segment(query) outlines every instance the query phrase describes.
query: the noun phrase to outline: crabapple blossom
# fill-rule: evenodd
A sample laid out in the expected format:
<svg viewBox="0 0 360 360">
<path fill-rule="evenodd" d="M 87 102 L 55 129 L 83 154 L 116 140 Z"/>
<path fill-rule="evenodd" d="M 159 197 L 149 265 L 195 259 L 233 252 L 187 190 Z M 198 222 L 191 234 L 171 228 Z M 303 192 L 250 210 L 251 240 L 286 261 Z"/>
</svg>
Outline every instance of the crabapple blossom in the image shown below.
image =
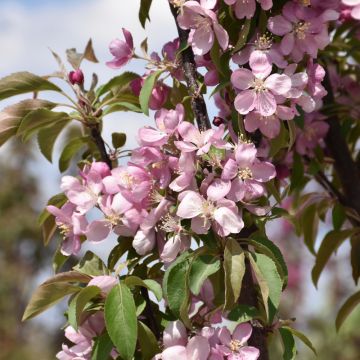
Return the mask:
<svg viewBox="0 0 360 360">
<path fill-rule="evenodd" d="M 126 65 L 132 59 L 134 55 L 134 51 L 133 38 L 131 33 L 124 28 L 122 29 L 125 40 L 126 41 L 117 39 L 113 40 L 110 44 L 109 49 L 111 53 L 114 57 L 114 59 L 106 63 L 109 67 L 114 69 L 118 69 Z"/>
<path fill-rule="evenodd" d="M 271 9 L 273 5 L 273 1 L 271 0 L 224 0 L 224 2 L 228 5 L 235 5 L 235 14 L 238 19 L 242 19 L 246 17 L 248 19 L 252 18 L 254 16 L 256 9 L 256 2 L 260 3 L 261 6 L 263 10 L 269 10 Z"/>
<path fill-rule="evenodd" d="M 342 3 L 347 6 L 351 7 L 351 15 L 354 19 L 359 20 L 360 20 L 360 1 L 358 0 L 342 0 Z"/>
<path fill-rule="evenodd" d="M 229 40 L 228 35 L 224 28 L 219 23 L 215 13 L 207 8 L 202 6 L 205 3 L 200 4 L 196 1 L 188 1 L 181 7 L 181 11 L 177 18 L 178 23 L 181 28 L 186 30 L 191 29 L 189 41 L 192 46 L 195 55 L 203 55 L 209 52 L 213 45 L 216 38 L 220 46 L 223 50 L 227 49 Z"/>
<path fill-rule="evenodd" d="M 265 72 L 259 72 L 255 71 L 256 73 L 244 68 L 242 68 L 234 71 L 231 76 L 231 81 L 234 87 L 240 91 L 236 97 L 234 103 L 236 110 L 241 114 L 245 115 L 255 109 L 263 116 L 272 116 L 276 111 L 277 106 L 276 95 L 286 95 L 292 87 L 291 80 L 287 75 L 274 74 L 270 75 L 271 69 L 266 69 Z"/>
</svg>

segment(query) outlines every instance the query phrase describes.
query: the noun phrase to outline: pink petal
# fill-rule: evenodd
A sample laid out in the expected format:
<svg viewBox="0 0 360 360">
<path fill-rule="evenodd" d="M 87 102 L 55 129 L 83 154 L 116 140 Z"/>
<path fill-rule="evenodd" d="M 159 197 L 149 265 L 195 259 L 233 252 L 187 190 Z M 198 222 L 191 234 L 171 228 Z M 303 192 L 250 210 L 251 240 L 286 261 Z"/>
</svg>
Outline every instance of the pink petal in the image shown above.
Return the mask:
<svg viewBox="0 0 360 360">
<path fill-rule="evenodd" d="M 174 261 L 180 251 L 181 247 L 181 239 L 179 235 L 177 235 L 170 237 L 166 242 L 163 249 L 163 250 L 160 255 L 161 260 L 165 262 L 170 262 Z"/>
<path fill-rule="evenodd" d="M 182 200 L 178 208 L 176 213 L 179 217 L 184 218 L 190 219 L 195 217 L 201 214 L 203 210 L 202 208 L 204 200 L 201 195 L 198 194 L 192 191 L 189 191 Z"/>
<path fill-rule="evenodd" d="M 133 38 L 131 32 L 124 28 L 122 28 L 122 29 L 124 36 L 125 39 L 128 46 L 132 49 L 134 47 L 133 42 Z"/>
<path fill-rule="evenodd" d="M 167 134 L 151 128 L 149 127 L 144 127 L 138 130 L 138 136 L 143 145 L 161 146 L 167 143 L 168 138 Z"/>
<path fill-rule="evenodd" d="M 215 220 L 216 220 L 226 233 L 239 233 L 244 226 L 244 223 L 241 217 L 237 214 L 231 210 L 225 207 L 222 207 L 215 210 L 214 215 Z"/>
<path fill-rule="evenodd" d="M 266 88 L 271 90 L 275 95 L 283 95 L 287 93 L 290 89 L 292 85 L 292 83 L 290 77 L 286 75 L 274 74 L 272 74 L 266 79 L 264 84 Z"/>
<path fill-rule="evenodd" d="M 161 359 L 164 360 L 175 360 L 173 359 L 182 360 L 188 360 L 186 348 L 183 346 L 173 346 L 168 348 L 163 351 Z"/>
<path fill-rule="evenodd" d="M 271 73 L 272 69 L 272 65 L 269 61 L 269 59 L 267 55 L 264 51 L 256 50 L 251 53 L 249 60 L 249 64 L 254 74 L 263 79 L 265 78 Z"/>
<path fill-rule="evenodd" d="M 259 127 L 261 123 L 261 116 L 258 112 L 254 111 L 250 112 L 252 113 L 247 114 L 244 120 L 244 123 L 246 131 L 251 132 L 252 132 L 256 131 Z"/>
<path fill-rule="evenodd" d="M 227 48 L 229 43 L 229 36 L 225 29 L 218 23 L 217 22 L 213 22 L 214 31 L 220 46 L 224 51 L 228 49 Z"/>
<path fill-rule="evenodd" d="M 267 27 L 273 34 L 282 36 L 292 31 L 292 24 L 281 15 L 277 15 L 277 16 L 269 18 Z"/>
<path fill-rule="evenodd" d="M 88 241 L 93 242 L 98 242 L 103 240 L 107 238 L 110 233 L 111 229 L 111 224 L 106 220 L 97 220 L 90 223 L 86 231 L 86 236 Z"/>
<path fill-rule="evenodd" d="M 232 339 L 240 341 L 241 345 L 244 345 L 248 340 L 251 336 L 252 332 L 252 328 L 250 324 L 248 323 L 242 323 L 238 325 L 237 325 L 233 333 Z"/>
<path fill-rule="evenodd" d="M 266 92 L 261 92 L 257 94 L 256 104 L 255 106 L 259 113 L 263 116 L 269 116 L 273 115 L 276 111 L 277 105 L 274 95 L 270 92 L 268 91 L 264 91 Z"/>
<path fill-rule="evenodd" d="M 197 216 L 191 219 L 191 229 L 197 234 L 206 234 L 209 230 L 211 226 L 211 223 L 209 219 L 204 217 Z"/>
<path fill-rule="evenodd" d="M 245 90 L 238 94 L 235 99 L 234 104 L 234 105 L 236 109 L 240 114 L 245 115 L 247 114 L 255 108 L 255 105 L 257 97 L 256 92 L 253 90 Z"/>
<path fill-rule="evenodd" d="M 256 360 L 258 359 L 260 355 L 260 351 L 257 348 L 253 347 L 246 346 L 246 347 L 241 348 L 239 352 L 239 357 L 240 355 L 242 359 L 251 360 Z"/>
<path fill-rule="evenodd" d="M 219 339 L 223 345 L 228 346 L 229 346 L 232 339 L 230 331 L 225 327 L 222 327 L 220 330 L 218 335 Z"/>
<path fill-rule="evenodd" d="M 282 38 L 280 46 L 281 51 L 283 55 L 288 55 L 293 51 L 295 43 L 295 37 L 293 33 L 288 33 Z"/>
<path fill-rule="evenodd" d="M 195 337 L 191 338 L 187 345 L 186 349 L 187 355 L 187 360 L 207 360 L 210 353 L 210 346 L 208 340 L 201 336 L 193 336 Z"/>
<path fill-rule="evenodd" d="M 228 179 L 227 181 L 219 179 L 215 179 L 210 185 L 207 190 L 207 195 L 209 199 L 215 201 L 219 200 L 227 195 L 230 190 L 231 187 L 231 183 Z"/>
<path fill-rule="evenodd" d="M 187 331 L 185 327 L 181 321 L 177 320 L 178 321 L 173 321 L 169 322 L 163 333 L 163 343 L 165 348 L 167 348 L 178 345 L 182 346 L 186 346 L 187 342 Z"/>
<path fill-rule="evenodd" d="M 92 279 L 87 285 L 88 286 L 96 286 L 100 288 L 105 294 L 108 294 L 113 287 L 117 284 L 118 284 L 118 280 L 114 277 L 112 276 L 108 276 L 104 275 L 106 276 L 97 276 Z"/>
<path fill-rule="evenodd" d="M 245 168 L 255 161 L 257 152 L 257 150 L 254 144 L 253 143 L 249 143 L 239 142 L 236 147 L 235 151 L 235 155 L 236 161 L 239 167 L 241 168 Z"/>
<path fill-rule="evenodd" d="M 232 159 L 229 159 L 225 164 L 223 170 L 221 178 L 224 180 L 230 180 L 234 178 L 237 175 L 238 171 L 238 166 L 237 162 Z"/>
<path fill-rule="evenodd" d="M 243 68 L 234 71 L 231 76 L 231 82 L 235 88 L 239 89 L 240 90 L 245 90 L 250 88 L 254 79 L 255 78 L 253 73 L 250 70 Z"/>
<path fill-rule="evenodd" d="M 139 255 L 144 255 L 148 253 L 154 248 L 155 244 L 155 231 L 152 230 L 148 232 L 144 232 L 140 230 L 136 233 L 136 234 L 132 243 L 133 248 L 134 248 Z"/>
<path fill-rule="evenodd" d="M 193 50 L 195 55 L 204 55 L 209 52 L 214 43 L 214 35 L 213 31 L 208 28 L 207 26 L 202 26 L 198 28 L 197 28 L 194 33 L 192 39 L 192 44 Z"/>
</svg>

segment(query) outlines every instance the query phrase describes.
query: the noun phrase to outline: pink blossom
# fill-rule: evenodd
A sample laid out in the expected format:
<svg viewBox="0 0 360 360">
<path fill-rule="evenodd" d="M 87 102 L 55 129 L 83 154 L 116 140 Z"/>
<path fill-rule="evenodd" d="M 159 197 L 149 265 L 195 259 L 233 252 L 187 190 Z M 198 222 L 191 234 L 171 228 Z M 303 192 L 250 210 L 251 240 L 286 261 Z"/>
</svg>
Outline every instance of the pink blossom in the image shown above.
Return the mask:
<svg viewBox="0 0 360 360">
<path fill-rule="evenodd" d="M 354 19 L 359 20 L 360 20 L 360 0 L 342 0 L 342 2 L 343 4 L 351 7 L 351 15 Z"/>
<path fill-rule="evenodd" d="M 224 0 L 225 3 L 229 5 L 234 5 L 235 3 L 235 14 L 238 19 L 248 18 L 249 19 L 253 17 L 255 13 L 256 9 L 256 4 L 255 0 Z M 269 10 L 272 8 L 273 4 L 272 0 L 256 0 L 261 6 L 263 10 Z"/>
<path fill-rule="evenodd" d="M 298 129 L 296 141 L 295 146 L 298 153 L 302 155 L 307 155 L 312 157 L 314 153 L 314 149 L 320 144 L 321 144 L 329 129 L 329 125 L 324 121 L 324 117 L 317 113 L 312 113 L 305 116 L 303 129 Z"/>
<path fill-rule="evenodd" d="M 275 96 L 278 95 L 285 95 L 291 89 L 291 80 L 287 75 L 273 74 L 269 76 L 271 69 L 265 69 L 265 72 L 255 71 L 255 73 L 242 67 L 241 69 L 235 70 L 231 76 L 231 82 L 236 89 L 241 90 L 235 99 L 234 106 L 239 113 L 245 115 L 254 109 L 264 116 L 271 116 L 276 112 L 277 102 Z M 257 69 L 257 66 L 252 70 Z"/>
<path fill-rule="evenodd" d="M 113 287 L 119 283 L 118 279 L 112 276 L 106 275 L 102 276 L 97 276 L 93 277 L 87 285 L 88 286 L 96 286 L 100 288 L 102 292 L 106 295 L 110 292 Z"/>
<path fill-rule="evenodd" d="M 61 253 L 67 256 L 74 254 L 77 255 L 81 248 L 81 241 L 80 237 L 85 234 L 87 226 L 87 222 L 85 216 L 75 211 L 76 209 L 75 205 L 69 202 L 68 202 L 59 209 L 57 207 L 50 205 L 46 208 L 48 212 L 55 216 L 55 221 L 64 239 L 61 246 Z"/>
<path fill-rule="evenodd" d="M 180 27 L 183 29 L 192 29 L 189 40 L 191 44 L 195 55 L 203 55 L 210 51 L 214 43 L 215 37 L 216 37 L 220 46 L 223 50 L 227 50 L 229 39 L 228 34 L 222 26 L 218 22 L 216 14 L 214 12 L 203 6 L 196 1 L 188 1 L 181 7 L 181 12 L 177 19 Z"/>
<path fill-rule="evenodd" d="M 141 145 L 150 146 L 162 146 L 166 144 L 171 136 L 176 132 L 179 124 L 183 122 L 185 112 L 184 108 L 182 104 L 178 104 L 175 109 L 168 110 L 166 109 L 161 109 L 156 112 L 155 117 L 155 121 L 158 129 L 156 129 L 149 127 L 144 127 L 139 130 L 138 135 Z"/>
<path fill-rule="evenodd" d="M 83 324 L 79 328 L 77 332 L 73 327 L 69 326 L 65 329 L 65 337 L 73 343 L 75 344 L 70 347 L 64 343 L 62 346 L 62 350 L 56 356 L 57 359 L 62 360 L 90 360 L 92 351 L 93 343 L 94 343 L 93 339 L 101 334 L 105 326 L 104 321 L 104 317 L 102 312 L 97 312 L 94 314 L 87 318 Z"/>
<path fill-rule="evenodd" d="M 295 2 L 287 2 L 283 8 L 282 15 L 278 15 L 274 17 L 269 18 L 268 25 L 268 29 L 275 35 L 283 36 L 281 43 L 281 50 L 284 55 L 291 55 L 295 62 L 301 61 L 305 53 L 311 56 L 316 59 L 318 50 L 326 47 L 330 41 L 327 29 L 327 22 L 331 20 L 336 20 L 339 16 L 337 12 L 333 10 L 327 10 L 319 15 L 314 9 L 305 7 Z"/>
<path fill-rule="evenodd" d="M 206 234 L 212 225 L 217 233 L 221 236 L 227 236 L 231 233 L 239 233 L 244 225 L 240 214 L 239 214 L 237 206 L 231 201 L 224 199 L 216 202 L 206 199 L 199 194 L 193 191 L 187 191 L 183 197 L 177 210 L 177 215 L 184 219 L 191 219 L 191 227 L 194 232 L 198 234 Z"/>
<path fill-rule="evenodd" d="M 246 115 L 244 121 L 245 129 L 249 132 L 253 132 L 259 129 L 261 133 L 270 139 L 277 137 L 279 134 L 281 125 L 280 120 L 292 120 L 295 115 L 295 111 L 291 108 L 282 105 L 278 105 L 276 111 L 273 115 L 269 116 L 262 116 L 258 111 L 254 111 Z"/>
<path fill-rule="evenodd" d="M 258 198 L 263 195 L 265 191 L 263 185 L 263 183 L 273 179 L 276 175 L 275 167 L 271 163 L 258 160 L 256 156 L 257 154 L 257 150 L 253 143 L 245 143 L 240 141 L 237 145 L 235 151 L 235 157 L 228 159 L 224 166 L 221 178 L 225 183 L 229 182 L 231 179 L 231 188 L 227 196 L 230 199 L 236 202 L 239 201 L 247 201 Z"/>
<path fill-rule="evenodd" d="M 127 64 L 132 58 L 134 54 L 134 48 L 132 34 L 124 28 L 122 29 L 125 41 L 117 39 L 113 40 L 110 44 L 109 48 L 111 53 L 114 57 L 113 61 L 109 61 L 105 64 L 111 68 L 116 69 L 120 68 Z"/>
<path fill-rule="evenodd" d="M 219 350 L 226 356 L 228 360 L 256 360 L 259 358 L 260 354 L 259 350 L 253 347 L 245 345 L 249 338 L 251 337 L 252 331 L 251 325 L 247 323 L 243 323 L 238 325 L 237 326 L 232 335 L 228 329 L 224 327 L 219 331 L 219 338 L 222 344 L 219 346 Z"/>
</svg>

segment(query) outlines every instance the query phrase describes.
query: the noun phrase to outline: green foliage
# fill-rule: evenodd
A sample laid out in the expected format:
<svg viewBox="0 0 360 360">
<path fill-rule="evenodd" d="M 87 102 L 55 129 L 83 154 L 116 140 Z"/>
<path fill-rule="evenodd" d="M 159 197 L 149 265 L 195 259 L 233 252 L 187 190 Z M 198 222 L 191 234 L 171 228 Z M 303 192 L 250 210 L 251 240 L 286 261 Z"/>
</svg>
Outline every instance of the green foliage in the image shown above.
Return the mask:
<svg viewBox="0 0 360 360">
<path fill-rule="evenodd" d="M 138 320 L 138 332 L 139 334 L 138 339 L 141 350 L 141 358 L 145 360 L 149 360 L 153 358 L 154 356 L 160 352 L 159 346 L 156 338 L 152 331 L 142 322 Z"/>
<path fill-rule="evenodd" d="M 154 72 L 147 76 L 142 87 L 139 97 L 139 100 L 141 108 L 144 114 L 148 116 L 149 114 L 149 103 L 152 92 L 157 80 L 158 80 L 159 76 L 163 73 L 163 70 L 159 70 Z"/>
<path fill-rule="evenodd" d="M 344 322 L 351 313 L 360 303 L 360 291 L 349 297 L 341 307 L 336 318 L 336 327 L 337 331 L 339 331 Z"/>
<path fill-rule="evenodd" d="M 294 338 L 292 334 L 288 329 L 280 328 L 279 330 L 282 340 L 284 348 L 283 359 L 284 360 L 291 360 L 295 359 L 297 351 L 296 350 L 296 346 Z"/>
<path fill-rule="evenodd" d="M 141 0 L 139 12 L 139 19 L 141 24 L 144 29 L 145 27 L 146 21 L 149 20 L 150 22 L 149 12 L 152 4 L 152 0 Z"/>
<path fill-rule="evenodd" d="M 105 317 L 106 327 L 110 337 L 121 357 L 125 360 L 132 360 L 135 351 L 138 333 L 138 328 L 135 301 L 132 294 L 128 287 L 124 284 L 120 283 L 113 288 L 108 295 L 105 304 Z"/>
<path fill-rule="evenodd" d="M 98 337 L 96 339 L 94 343 L 93 349 L 91 357 L 91 360 L 108 360 L 109 358 L 110 353 L 112 350 L 114 345 L 113 344 L 107 332 L 105 332 L 105 333 Z"/>
</svg>

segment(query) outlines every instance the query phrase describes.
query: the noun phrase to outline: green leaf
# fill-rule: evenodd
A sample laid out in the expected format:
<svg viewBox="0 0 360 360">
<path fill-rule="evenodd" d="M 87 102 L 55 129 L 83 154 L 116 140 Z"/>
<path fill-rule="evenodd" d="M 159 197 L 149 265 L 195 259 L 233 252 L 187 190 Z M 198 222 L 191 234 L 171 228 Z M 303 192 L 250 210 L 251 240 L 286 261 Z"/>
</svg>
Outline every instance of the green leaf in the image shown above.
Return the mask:
<svg viewBox="0 0 360 360">
<path fill-rule="evenodd" d="M 347 318 L 355 308 L 356 307 L 360 304 L 360 291 L 349 297 L 341 307 L 338 313 L 336 320 L 336 327 L 337 331 L 339 331 L 342 325 Z"/>
<path fill-rule="evenodd" d="M 76 271 L 66 271 L 68 272 L 63 272 L 56 275 L 50 278 L 43 283 L 45 285 L 62 282 L 73 282 L 78 283 L 76 282 L 84 283 L 88 283 L 91 279 L 92 278 L 84 274 L 80 273 Z"/>
<path fill-rule="evenodd" d="M 108 360 L 111 352 L 114 346 L 107 332 L 105 332 L 105 333 L 98 337 L 96 339 L 94 343 L 93 349 L 92 351 L 91 360 Z"/>
<path fill-rule="evenodd" d="M 49 162 L 52 162 L 52 155 L 55 142 L 61 132 L 65 127 L 68 123 L 67 119 L 66 121 L 60 121 L 49 127 L 42 129 L 38 132 L 38 136 L 37 138 L 39 147 L 41 152 Z"/>
<path fill-rule="evenodd" d="M 55 108 L 56 104 L 48 101 L 36 99 L 30 100 L 24 100 L 17 103 L 13 105 L 7 107 L 0 112 L 0 146 L 2 145 L 13 136 L 15 136 L 20 125 L 22 118 L 26 116 L 30 112 L 37 109 L 41 108 L 50 109 Z"/>
<path fill-rule="evenodd" d="M 182 306 L 187 302 L 189 295 L 189 290 L 187 286 L 187 279 L 189 272 L 190 266 L 189 253 L 184 253 L 174 261 L 174 263 L 169 266 L 165 273 L 163 281 L 163 287 L 164 295 L 167 301 L 169 308 L 174 315 L 178 318 L 180 318 L 180 311 Z"/>
<path fill-rule="evenodd" d="M 255 247 L 258 251 L 271 258 L 275 263 L 277 267 L 278 272 L 282 279 L 285 284 L 287 283 L 288 273 L 288 269 L 282 254 L 279 248 L 271 241 L 267 237 L 256 233 L 251 236 L 251 239 L 248 239 L 249 243 Z"/>
<path fill-rule="evenodd" d="M 101 290 L 98 286 L 87 286 L 77 293 L 75 297 L 71 301 L 69 305 L 68 314 L 68 320 L 70 325 L 76 330 L 77 330 L 80 323 L 80 319 L 83 311 L 88 302 L 96 296 L 100 294 Z"/>
<path fill-rule="evenodd" d="M 135 73 L 131 72 L 124 72 L 124 73 L 109 80 L 106 84 L 99 88 L 98 92 L 97 93 L 97 97 L 99 97 L 108 92 L 115 89 L 117 90 L 117 92 L 127 86 L 134 80 L 140 77 L 139 76 L 139 75 Z"/>
<path fill-rule="evenodd" d="M 207 255 L 201 255 L 196 258 L 191 264 L 189 279 L 189 283 L 190 289 L 194 295 L 198 295 L 200 292 L 203 284 L 206 279 L 211 275 L 215 273 L 219 270 L 221 265 L 219 260 L 213 256 Z"/>
<path fill-rule="evenodd" d="M 350 252 L 352 271 L 352 275 L 355 283 L 357 286 L 360 275 L 360 234 L 354 234 L 356 235 L 352 236 L 350 241 L 351 247 L 351 254 Z"/>
<path fill-rule="evenodd" d="M 55 206 L 59 208 L 63 205 L 64 205 L 67 200 L 67 198 L 64 193 L 60 193 L 53 196 L 48 200 L 47 205 L 51 205 Z M 38 221 L 39 225 L 42 225 L 45 221 L 48 218 L 54 216 L 48 212 L 45 208 L 41 213 L 38 218 Z"/>
<path fill-rule="evenodd" d="M 69 141 L 65 147 L 64 148 L 60 156 L 59 161 L 59 168 L 61 172 L 65 171 L 69 168 L 71 160 L 84 146 L 88 144 L 89 140 L 89 137 L 85 136 L 86 137 L 75 138 Z"/>
<path fill-rule="evenodd" d="M 60 92 L 62 90 L 54 84 L 48 81 L 43 78 L 28 72 L 19 72 L 10 75 L 1 79 L 0 80 L 0 100 L 2 100 L 13 96 L 30 92 L 35 92 L 48 90 Z"/>
<path fill-rule="evenodd" d="M 157 80 L 161 74 L 162 74 L 163 70 L 159 70 L 154 72 L 147 76 L 142 87 L 139 97 L 139 100 L 141 108 L 144 114 L 148 116 L 149 114 L 149 103 L 152 92 Z"/>
<path fill-rule="evenodd" d="M 295 359 L 297 351 L 296 350 L 296 346 L 294 338 L 292 334 L 289 330 L 282 328 L 279 329 L 279 330 L 282 340 L 284 348 L 283 359 L 286 360 L 291 360 Z"/>
<path fill-rule="evenodd" d="M 44 245 L 46 246 L 49 244 L 55 233 L 57 226 L 55 222 L 55 217 L 48 217 L 41 226 L 41 228 L 43 240 Z"/>
<path fill-rule="evenodd" d="M 227 316 L 227 319 L 238 322 L 239 323 L 247 322 L 257 317 L 259 317 L 259 312 L 255 307 L 242 304 L 238 304 L 240 305 L 237 305 L 231 310 Z"/>
<path fill-rule="evenodd" d="M 332 219 L 334 230 L 340 230 L 346 219 L 346 213 L 343 206 L 341 204 L 337 203 L 334 206 L 332 213 Z"/>
<path fill-rule="evenodd" d="M 105 323 L 110 337 L 117 349 L 121 357 L 125 360 L 132 360 L 135 351 L 138 331 L 137 323 L 136 308 L 133 296 L 126 284 L 120 283 L 113 288 L 108 295 L 105 304 Z"/>
<path fill-rule="evenodd" d="M 108 267 L 110 271 L 114 270 L 114 268 L 116 264 L 119 260 L 128 250 L 132 248 L 132 243 L 133 239 L 131 238 L 127 238 L 119 237 L 119 244 L 114 247 L 111 251 L 108 258 Z"/>
<path fill-rule="evenodd" d="M 121 101 L 119 102 L 117 102 L 107 107 L 104 111 L 103 115 L 107 115 L 114 112 L 126 111 L 130 111 L 140 113 L 142 113 L 142 111 L 140 107 L 136 104 L 130 103 L 132 102 Z"/>
<path fill-rule="evenodd" d="M 317 287 L 318 281 L 321 274 L 324 268 L 331 256 L 345 240 L 353 235 L 359 231 L 358 227 L 353 229 L 344 230 L 340 231 L 335 230 L 328 232 L 321 244 L 316 257 L 315 264 L 312 270 L 312 279 L 315 286 Z"/>
<path fill-rule="evenodd" d="M 152 1 L 153 0 L 141 0 L 139 12 L 139 19 L 141 24 L 143 28 L 145 28 L 145 24 L 148 19 L 150 22 L 149 12 L 151 7 Z"/>
<path fill-rule="evenodd" d="M 138 323 L 138 331 L 139 335 L 138 337 L 139 343 L 141 350 L 141 359 L 148 360 L 152 359 L 155 355 L 161 352 L 156 338 L 152 331 L 143 323 L 140 320 Z"/>
<path fill-rule="evenodd" d="M 149 279 L 143 280 L 140 278 L 136 276 L 127 276 L 124 281 L 127 286 L 140 286 L 144 287 L 153 292 L 159 302 L 162 298 L 162 289 L 159 283 L 154 280 Z"/>
<path fill-rule="evenodd" d="M 287 326 L 283 326 L 282 329 L 285 329 L 291 332 L 292 334 L 293 335 L 300 339 L 304 344 L 312 350 L 315 356 L 317 356 L 317 352 L 312 343 L 304 334 L 297 330 L 293 328 Z"/>
<path fill-rule="evenodd" d="M 36 316 L 46 310 L 60 301 L 64 296 L 78 292 L 82 288 L 63 282 L 55 282 L 53 283 L 45 283 L 39 286 L 32 296 L 29 303 L 26 308 L 23 316 L 22 321 L 27 320 Z"/>
<path fill-rule="evenodd" d="M 126 134 L 122 133 L 120 133 L 114 132 L 116 133 L 112 133 L 112 143 L 115 149 L 116 149 L 120 148 L 124 146 L 126 142 Z"/>
<path fill-rule="evenodd" d="M 318 231 L 319 219 L 317 211 L 317 202 L 306 207 L 301 215 L 301 229 L 303 229 L 304 242 L 312 254 L 315 254 L 315 250 L 314 246 Z"/>
<path fill-rule="evenodd" d="M 288 146 L 289 150 L 292 148 L 295 142 L 296 138 L 296 125 L 294 121 L 292 120 L 291 120 L 287 121 L 287 122 L 289 130 L 289 142 Z"/>
<path fill-rule="evenodd" d="M 76 265 L 73 269 L 83 274 L 85 274 L 91 276 L 96 276 L 109 275 L 109 272 L 101 259 L 91 251 L 87 251 L 83 258 L 81 260 L 78 265 Z"/>
<path fill-rule="evenodd" d="M 236 303 L 240 295 L 242 285 L 242 281 L 245 273 L 245 257 L 244 253 L 239 244 L 235 239 L 229 238 L 228 239 L 225 245 L 224 255 L 224 259 L 225 285 L 225 301 L 224 308 L 229 309 Z"/>
<path fill-rule="evenodd" d="M 244 22 L 240 31 L 238 40 L 233 50 L 232 51 L 233 54 L 239 51 L 244 47 L 247 42 L 251 26 L 251 19 L 246 19 Z"/>
<path fill-rule="evenodd" d="M 261 273 L 263 278 L 266 282 L 269 290 L 268 302 L 269 316 L 269 323 L 271 324 L 277 312 L 277 309 L 279 305 L 283 286 L 283 283 L 277 270 L 276 264 L 274 262 L 271 258 L 265 255 L 261 254 L 255 254 L 255 261 L 257 266 Z M 258 275 L 254 269 L 256 276 Z M 259 284 L 261 289 L 260 282 Z M 267 293 L 267 290 L 264 292 Z"/>
<path fill-rule="evenodd" d="M 62 267 L 69 258 L 69 256 L 67 256 L 61 253 L 61 244 L 57 249 L 53 257 L 52 262 L 52 266 L 54 273 L 58 273 L 61 269 Z"/>
<path fill-rule="evenodd" d="M 46 109 L 38 109 L 28 113 L 22 120 L 20 124 L 19 128 L 16 135 L 22 136 L 23 141 L 28 141 L 33 134 L 41 129 L 50 125 L 56 124 L 60 122 L 67 122 L 71 120 L 69 114 L 62 112 L 54 112 L 50 110 Z"/>
</svg>

